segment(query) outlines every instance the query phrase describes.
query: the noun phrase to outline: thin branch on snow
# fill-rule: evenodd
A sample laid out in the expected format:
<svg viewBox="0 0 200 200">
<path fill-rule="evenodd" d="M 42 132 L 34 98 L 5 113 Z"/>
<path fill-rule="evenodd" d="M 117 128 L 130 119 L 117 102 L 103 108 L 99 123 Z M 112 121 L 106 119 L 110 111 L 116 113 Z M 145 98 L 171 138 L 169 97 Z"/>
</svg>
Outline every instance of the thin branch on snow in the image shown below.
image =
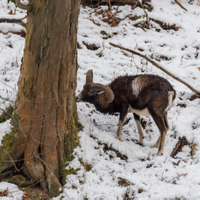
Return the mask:
<svg viewBox="0 0 200 200">
<path fill-rule="evenodd" d="M 141 2 L 139 1 L 140 4 L 145 14 L 146 18 L 146 23 L 150 22 L 149 21 L 149 17 L 143 5 L 143 4 L 142 0 Z"/>
<path fill-rule="evenodd" d="M 115 47 L 128 51 L 136 55 L 140 56 L 144 58 L 158 68 L 170 76 L 176 80 L 180 82 L 186 86 L 198 95 L 200 95 L 200 91 L 197 90 L 190 85 L 186 82 L 179 78 L 174 75 L 167 70 L 162 67 L 154 61 L 146 56 L 147 55 L 144 55 L 136 51 L 126 48 L 123 47 L 110 42 L 109 44 Z"/>
<path fill-rule="evenodd" d="M 176 0 L 174 0 L 176 4 L 177 3 L 182 9 L 184 9 L 186 12 L 187 10 L 184 6 L 183 7 L 181 3 Z"/>
<path fill-rule="evenodd" d="M 25 23 L 21 20 L 23 20 L 28 17 L 26 16 L 20 19 L 14 19 L 0 18 L 0 23 L 14 23 L 19 24 L 24 27 L 26 28 L 26 23 Z"/>
</svg>

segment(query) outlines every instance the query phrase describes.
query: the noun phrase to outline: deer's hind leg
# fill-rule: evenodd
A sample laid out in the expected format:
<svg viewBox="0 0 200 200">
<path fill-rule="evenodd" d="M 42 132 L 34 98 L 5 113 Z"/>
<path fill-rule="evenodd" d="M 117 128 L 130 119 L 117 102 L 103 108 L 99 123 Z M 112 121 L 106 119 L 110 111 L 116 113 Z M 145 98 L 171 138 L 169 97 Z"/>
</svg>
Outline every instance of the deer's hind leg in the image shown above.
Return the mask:
<svg viewBox="0 0 200 200">
<path fill-rule="evenodd" d="M 158 115 L 153 112 L 151 114 L 160 132 L 160 135 L 157 141 L 153 147 L 158 147 L 158 151 L 157 156 L 163 155 L 164 147 L 165 140 L 166 134 L 169 128 L 169 126 L 167 118 L 167 113 L 163 114 L 165 115 L 163 117 L 162 114 Z"/>
</svg>

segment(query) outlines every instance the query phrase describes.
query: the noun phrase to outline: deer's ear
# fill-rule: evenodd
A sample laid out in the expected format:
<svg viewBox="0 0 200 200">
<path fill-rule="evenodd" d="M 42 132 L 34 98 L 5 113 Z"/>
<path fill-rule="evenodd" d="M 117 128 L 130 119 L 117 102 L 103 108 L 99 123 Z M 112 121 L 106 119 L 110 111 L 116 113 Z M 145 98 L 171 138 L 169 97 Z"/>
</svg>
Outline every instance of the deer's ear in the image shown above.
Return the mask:
<svg viewBox="0 0 200 200">
<path fill-rule="evenodd" d="M 86 80 L 86 84 L 89 84 L 93 82 L 93 70 L 89 70 L 87 71 Z"/>
</svg>

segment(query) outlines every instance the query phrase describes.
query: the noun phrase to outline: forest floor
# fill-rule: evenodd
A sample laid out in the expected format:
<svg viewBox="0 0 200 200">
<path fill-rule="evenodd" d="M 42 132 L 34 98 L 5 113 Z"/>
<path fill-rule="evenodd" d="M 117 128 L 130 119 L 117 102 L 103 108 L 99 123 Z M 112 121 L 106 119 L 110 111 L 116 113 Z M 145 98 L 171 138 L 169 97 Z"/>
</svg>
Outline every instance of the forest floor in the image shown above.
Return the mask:
<svg viewBox="0 0 200 200">
<path fill-rule="evenodd" d="M 175 88 L 177 95 L 174 105 L 168 112 L 168 117 L 170 128 L 167 133 L 165 142 L 164 155 L 159 157 L 156 156 L 158 149 L 152 147 L 159 137 L 159 131 L 151 117 L 142 117 L 142 121 L 145 137 L 143 146 L 138 145 L 138 131 L 132 114 L 128 114 L 126 123 L 123 127 L 121 141 L 115 139 L 119 115 L 104 115 L 94 109 L 93 105 L 85 103 L 77 103 L 79 119 L 84 128 L 79 133 L 81 147 L 77 147 L 74 151 L 74 160 L 68 164 L 68 169 L 72 168 L 75 173 L 67 176 L 63 192 L 55 199 L 78 200 L 87 199 L 91 200 L 140 199 L 200 199 L 200 99 L 186 86 L 166 74 L 142 58 L 110 45 L 110 42 L 135 50 L 155 60 L 160 65 L 198 90 L 200 89 L 200 7 L 196 6 L 196 0 L 189 3 L 183 0 L 183 5 L 188 11 L 184 10 L 172 1 L 153 0 L 150 4 L 153 8 L 151 12 L 138 7 L 134 9 L 130 6 L 113 6 L 110 11 L 107 6 L 99 6 L 95 8 L 81 6 L 79 18 L 78 37 L 78 61 L 79 67 L 77 77 L 77 94 L 81 91 L 85 81 L 85 74 L 89 69 L 93 69 L 94 75 L 94 82 L 108 84 L 117 77 L 122 75 L 155 74 L 166 78 Z M 15 101 L 17 90 L 17 81 L 20 73 L 21 59 L 23 54 L 25 29 L 20 24 L 0 23 L 0 114 Z M 22 199 L 25 194 L 22 189 L 11 183 L 0 182 L 0 197 L 4 199 Z M 0 5 L 0 18 L 21 19 L 27 14 L 10 3 L 8 5 L 6 0 L 1 0 Z M 11 128 L 10 120 L 0 123 L 0 141 Z M 174 155 L 170 156 L 175 148 Z"/>
</svg>

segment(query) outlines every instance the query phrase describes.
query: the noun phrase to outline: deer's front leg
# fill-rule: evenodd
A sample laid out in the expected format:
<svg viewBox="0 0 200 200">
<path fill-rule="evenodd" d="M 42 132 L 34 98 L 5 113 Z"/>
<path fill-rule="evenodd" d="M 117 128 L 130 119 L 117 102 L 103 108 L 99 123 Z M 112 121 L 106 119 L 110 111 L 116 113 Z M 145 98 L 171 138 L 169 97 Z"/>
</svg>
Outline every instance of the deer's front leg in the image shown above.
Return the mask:
<svg viewBox="0 0 200 200">
<path fill-rule="evenodd" d="M 125 118 L 126 118 L 128 111 L 128 110 L 127 106 L 123 106 L 122 111 L 121 110 L 120 115 L 118 127 L 117 136 L 115 138 L 120 140 L 121 138 L 121 133 Z"/>
<path fill-rule="evenodd" d="M 140 120 L 140 116 L 134 113 L 133 112 L 134 117 L 137 127 L 139 134 L 139 144 L 142 145 L 143 143 L 144 135 L 142 129 Z"/>
</svg>

